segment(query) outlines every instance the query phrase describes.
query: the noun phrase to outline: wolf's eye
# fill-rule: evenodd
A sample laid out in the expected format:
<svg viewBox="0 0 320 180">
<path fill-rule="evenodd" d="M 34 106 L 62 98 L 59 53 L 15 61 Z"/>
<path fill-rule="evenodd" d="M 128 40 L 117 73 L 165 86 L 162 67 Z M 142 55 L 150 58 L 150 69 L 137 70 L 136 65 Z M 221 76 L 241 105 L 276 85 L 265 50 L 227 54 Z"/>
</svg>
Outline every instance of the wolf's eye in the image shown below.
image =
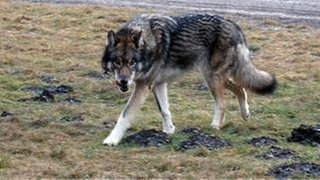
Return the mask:
<svg viewBox="0 0 320 180">
<path fill-rule="evenodd" d="M 133 66 L 136 64 L 136 59 L 134 58 L 132 58 L 130 62 L 130 65 Z"/>
<path fill-rule="evenodd" d="M 115 66 L 121 66 L 121 63 L 118 57 L 117 59 L 115 59 L 113 63 L 114 63 Z"/>
</svg>

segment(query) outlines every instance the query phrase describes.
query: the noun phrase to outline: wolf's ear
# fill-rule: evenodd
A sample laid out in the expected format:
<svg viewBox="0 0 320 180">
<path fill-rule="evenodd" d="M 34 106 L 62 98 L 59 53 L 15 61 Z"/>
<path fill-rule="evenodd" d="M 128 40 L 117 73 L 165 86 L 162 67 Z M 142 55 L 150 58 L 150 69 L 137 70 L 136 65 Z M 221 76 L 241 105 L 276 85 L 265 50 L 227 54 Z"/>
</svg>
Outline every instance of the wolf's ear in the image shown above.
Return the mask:
<svg viewBox="0 0 320 180">
<path fill-rule="evenodd" d="M 133 42 L 134 42 L 137 47 L 141 47 L 143 44 L 143 42 L 142 31 L 138 31 L 136 30 L 132 32 L 131 38 Z"/>
<path fill-rule="evenodd" d="M 106 46 L 111 46 L 111 47 L 115 45 L 116 41 L 116 36 L 113 30 L 110 30 L 107 35 L 106 44 Z"/>
</svg>

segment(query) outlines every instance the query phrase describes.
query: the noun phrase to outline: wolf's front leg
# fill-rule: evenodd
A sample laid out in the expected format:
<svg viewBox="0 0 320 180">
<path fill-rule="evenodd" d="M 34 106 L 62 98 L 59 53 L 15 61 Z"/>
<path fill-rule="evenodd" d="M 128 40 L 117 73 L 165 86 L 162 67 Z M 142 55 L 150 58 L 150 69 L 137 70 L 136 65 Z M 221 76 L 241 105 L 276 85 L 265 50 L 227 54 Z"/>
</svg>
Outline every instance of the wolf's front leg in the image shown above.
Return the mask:
<svg viewBox="0 0 320 180">
<path fill-rule="evenodd" d="M 116 125 L 109 135 L 103 142 L 103 144 L 110 145 L 110 146 L 115 145 L 117 145 L 121 140 L 126 130 L 131 126 L 135 113 L 140 107 L 143 104 L 147 97 L 150 89 L 148 85 L 142 82 L 137 82 L 136 85 L 134 92 L 131 97 L 126 106 L 119 117 Z"/>
<path fill-rule="evenodd" d="M 166 83 L 156 84 L 153 91 L 158 105 L 158 107 L 161 113 L 163 118 L 163 123 L 162 121 L 163 127 L 163 131 L 168 134 L 173 134 L 175 130 L 175 127 L 172 122 L 171 115 L 169 108 L 169 105 L 167 93 L 167 85 Z"/>
</svg>

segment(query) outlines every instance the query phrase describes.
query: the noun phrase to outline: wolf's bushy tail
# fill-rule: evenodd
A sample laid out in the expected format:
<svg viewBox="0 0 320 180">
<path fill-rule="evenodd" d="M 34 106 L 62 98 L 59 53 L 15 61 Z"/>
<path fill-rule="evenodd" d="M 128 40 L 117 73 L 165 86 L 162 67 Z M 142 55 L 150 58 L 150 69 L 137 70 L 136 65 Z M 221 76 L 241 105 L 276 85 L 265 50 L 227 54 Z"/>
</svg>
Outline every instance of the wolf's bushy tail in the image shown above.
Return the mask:
<svg viewBox="0 0 320 180">
<path fill-rule="evenodd" d="M 235 73 L 234 79 L 243 86 L 258 94 L 266 95 L 267 94 L 272 94 L 276 89 L 278 84 L 276 78 L 272 75 L 264 71 L 260 70 L 259 70 L 252 64 L 249 51 L 246 45 L 240 43 L 237 47 L 237 52 L 238 62 L 240 63 L 238 68 Z"/>
</svg>

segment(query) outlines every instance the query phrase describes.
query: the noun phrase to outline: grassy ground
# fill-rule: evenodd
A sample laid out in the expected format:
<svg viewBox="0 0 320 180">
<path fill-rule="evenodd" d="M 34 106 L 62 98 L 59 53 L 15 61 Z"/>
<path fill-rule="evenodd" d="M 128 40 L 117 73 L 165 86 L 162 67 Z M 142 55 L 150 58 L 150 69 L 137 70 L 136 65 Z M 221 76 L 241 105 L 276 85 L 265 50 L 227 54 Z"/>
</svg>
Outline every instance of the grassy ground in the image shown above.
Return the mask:
<svg viewBox="0 0 320 180">
<path fill-rule="evenodd" d="M 111 82 L 90 78 L 84 74 L 100 70 L 99 61 L 103 49 L 106 32 L 110 29 L 116 29 L 131 17 L 147 10 L 88 6 L 62 6 L 0 2 L 0 111 L 10 111 L 14 116 L 0 117 L 0 177 L 7 178 L 55 177 L 62 178 L 87 178 L 91 177 L 120 178 L 205 178 L 210 177 L 225 178 L 248 177 L 267 177 L 268 169 L 288 161 L 284 160 L 262 160 L 254 157 L 264 152 L 267 148 L 256 148 L 244 142 L 250 138 L 265 135 L 278 139 L 281 146 L 293 149 L 306 161 L 320 163 L 320 152 L 318 148 L 291 143 L 285 141 L 292 129 L 302 123 L 313 125 L 320 122 L 320 31 L 307 26 L 292 24 L 284 24 L 274 20 L 248 21 L 244 20 L 239 23 L 246 34 L 251 47 L 255 52 L 255 64 L 259 67 L 275 74 L 280 83 L 278 91 L 271 97 L 262 97 L 249 93 L 252 117 L 249 121 L 244 121 L 240 118 L 236 101 L 233 95 L 227 92 L 227 101 L 228 105 L 225 128 L 220 131 L 209 128 L 213 110 L 213 101 L 209 92 L 196 90 L 194 86 L 202 81 L 199 75 L 195 73 L 172 83 L 169 87 L 169 95 L 174 121 L 178 130 L 188 127 L 198 127 L 209 133 L 228 139 L 233 144 L 232 148 L 210 152 L 204 149 L 182 152 L 175 150 L 180 134 L 173 135 L 174 145 L 160 148 L 141 148 L 124 144 L 117 147 L 107 147 L 102 145 L 102 141 L 110 131 L 103 123 L 113 126 L 129 95 L 122 95 Z M 54 76 L 57 84 L 71 85 L 76 90 L 70 94 L 83 101 L 79 105 L 62 102 L 65 95 L 58 95 L 55 103 L 27 102 L 19 102 L 18 99 L 33 96 L 22 88 L 33 85 L 46 85 L 39 78 L 44 75 Z M 161 118 L 156 107 L 154 99 L 151 95 L 136 118 L 138 120 L 128 134 L 150 128 L 161 129 Z M 59 123 L 59 119 L 66 115 L 71 116 L 81 115 L 85 122 L 65 124 Z"/>
</svg>

